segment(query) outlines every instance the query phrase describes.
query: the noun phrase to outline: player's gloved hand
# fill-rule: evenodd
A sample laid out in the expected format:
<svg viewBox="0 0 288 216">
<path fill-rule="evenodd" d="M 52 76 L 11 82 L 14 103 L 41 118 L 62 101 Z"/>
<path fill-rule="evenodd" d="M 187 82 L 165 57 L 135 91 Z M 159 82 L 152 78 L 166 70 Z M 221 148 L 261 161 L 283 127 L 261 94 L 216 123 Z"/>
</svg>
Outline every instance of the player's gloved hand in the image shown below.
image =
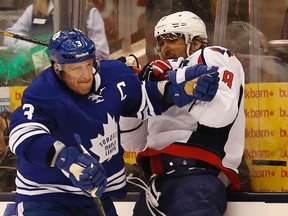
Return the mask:
<svg viewBox="0 0 288 216">
<path fill-rule="evenodd" d="M 138 59 L 135 55 L 131 54 L 130 55 L 126 57 L 124 56 L 122 56 L 116 59 L 116 60 L 120 61 L 124 63 L 129 67 L 134 70 L 135 73 L 139 74 L 141 70 L 141 67 L 139 63 Z"/>
<path fill-rule="evenodd" d="M 209 101 L 213 99 L 217 91 L 219 83 L 219 77 L 218 67 L 212 66 L 213 67 L 208 67 L 202 64 L 197 64 L 197 65 L 186 67 L 181 68 L 176 71 L 168 71 L 169 81 L 170 79 L 171 84 L 168 88 L 168 95 L 170 99 L 175 104 L 179 107 L 182 107 L 186 105 L 195 100 L 200 100 Z"/>
<path fill-rule="evenodd" d="M 198 78 L 197 82 L 194 86 L 194 88 L 193 95 L 198 99 L 196 100 L 207 101 L 211 101 L 215 96 L 217 92 L 219 85 L 219 80 L 220 80 L 218 71 L 214 73 L 204 74 L 200 77 Z"/>
<path fill-rule="evenodd" d="M 81 189 L 87 196 L 100 197 L 103 193 L 107 185 L 106 173 L 102 165 L 94 158 L 88 154 L 80 152 L 77 148 L 73 147 L 66 147 L 61 150 L 56 160 L 56 167 L 67 172 L 71 181 L 72 181 L 73 185 Z"/>
<path fill-rule="evenodd" d="M 170 70 L 174 70 L 178 69 L 181 63 L 184 59 L 185 58 L 181 57 L 177 59 L 161 60 L 156 60 L 149 63 L 145 65 L 141 72 L 138 75 L 140 80 L 151 81 L 159 81 L 163 80 L 168 79 L 168 73 L 166 73 Z"/>
</svg>

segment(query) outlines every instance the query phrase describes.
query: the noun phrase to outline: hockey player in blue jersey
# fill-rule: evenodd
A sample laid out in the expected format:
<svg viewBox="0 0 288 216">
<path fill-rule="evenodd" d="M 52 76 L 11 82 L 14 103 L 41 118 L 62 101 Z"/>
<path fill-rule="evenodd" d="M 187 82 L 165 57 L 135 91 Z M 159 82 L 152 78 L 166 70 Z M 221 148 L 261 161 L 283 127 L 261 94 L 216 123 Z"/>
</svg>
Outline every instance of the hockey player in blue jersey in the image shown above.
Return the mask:
<svg viewBox="0 0 288 216">
<path fill-rule="evenodd" d="M 98 215 L 93 196 L 100 197 L 107 216 L 117 215 L 111 197 L 124 198 L 127 192 L 123 154 L 123 149 L 120 144 L 119 136 L 119 115 L 144 119 L 149 115 L 159 115 L 173 103 L 179 106 L 184 106 L 196 98 L 208 94 L 212 96 L 216 93 L 219 81 L 217 67 L 208 67 L 200 65 L 188 69 L 181 75 L 176 75 L 175 71 L 170 71 L 169 77 L 172 81 L 156 82 L 140 82 L 136 74 L 121 61 L 113 60 L 104 60 L 100 62 L 96 60 L 94 42 L 79 30 L 72 28 L 54 33 L 49 43 L 50 56 L 52 65 L 38 75 L 30 86 L 24 91 L 21 106 L 12 113 L 10 128 L 9 145 L 13 153 L 17 154 L 16 201 L 18 215 L 54 215 Z M 185 83 L 197 77 L 207 86 L 196 85 L 199 95 L 185 90 Z"/>
</svg>

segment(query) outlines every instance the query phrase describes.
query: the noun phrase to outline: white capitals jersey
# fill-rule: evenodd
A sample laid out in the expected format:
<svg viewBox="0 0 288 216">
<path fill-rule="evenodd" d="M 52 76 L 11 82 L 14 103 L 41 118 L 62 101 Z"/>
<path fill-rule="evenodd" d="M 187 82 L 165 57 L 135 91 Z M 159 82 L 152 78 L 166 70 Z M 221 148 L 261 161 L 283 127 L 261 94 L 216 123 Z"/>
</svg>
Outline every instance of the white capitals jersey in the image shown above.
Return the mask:
<svg viewBox="0 0 288 216">
<path fill-rule="evenodd" d="M 211 46 L 197 51 L 187 58 L 185 65 L 192 66 L 196 64 L 204 64 L 208 66 L 219 66 L 218 70 L 220 79 L 218 91 L 212 101 L 208 102 L 202 101 L 195 101 L 194 105 L 189 104 L 182 108 L 176 106 L 172 106 L 160 116 L 153 117 L 149 117 L 148 122 L 140 122 L 136 120 L 126 118 L 121 120 L 121 130 L 124 131 L 121 136 L 124 149 L 131 151 L 143 151 L 138 156 L 137 161 L 144 157 L 150 157 L 161 153 L 165 153 L 183 157 L 189 157 L 208 162 L 223 171 L 229 179 L 234 189 L 239 189 L 240 184 L 237 176 L 238 172 L 238 166 L 240 165 L 244 148 L 245 128 L 244 99 L 243 95 L 244 87 L 244 72 L 241 64 L 234 54 L 225 48 L 218 46 Z"/>
</svg>

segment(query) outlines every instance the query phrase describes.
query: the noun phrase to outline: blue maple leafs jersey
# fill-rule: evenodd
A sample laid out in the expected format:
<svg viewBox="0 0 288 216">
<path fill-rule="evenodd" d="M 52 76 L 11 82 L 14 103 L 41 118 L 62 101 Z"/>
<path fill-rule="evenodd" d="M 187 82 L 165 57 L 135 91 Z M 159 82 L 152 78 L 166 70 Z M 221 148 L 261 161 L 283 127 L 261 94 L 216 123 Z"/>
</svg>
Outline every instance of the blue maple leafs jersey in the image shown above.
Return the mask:
<svg viewBox="0 0 288 216">
<path fill-rule="evenodd" d="M 108 185 L 103 196 L 114 196 L 120 198 L 126 195 L 127 190 L 123 157 L 123 150 L 120 144 L 119 121 L 120 115 L 145 119 L 149 115 L 158 115 L 168 108 L 161 102 L 161 98 L 157 88 L 157 83 L 139 82 L 137 75 L 129 68 L 121 62 L 116 60 L 109 60 L 100 62 L 100 72 L 95 75 L 95 82 L 91 94 L 83 96 L 72 93 L 55 75 L 50 67 L 38 75 L 30 86 L 23 92 L 22 105 L 12 113 L 11 118 L 9 147 L 18 156 L 16 181 L 17 187 L 16 202 L 35 200 L 40 196 L 42 200 L 61 199 L 61 194 L 70 194 L 83 195 L 80 189 L 74 187 L 70 180 L 59 169 L 48 166 L 46 161 L 49 150 L 56 140 L 63 142 L 66 146 L 73 146 L 77 145 L 73 135 L 75 133 L 79 134 L 82 140 L 82 144 L 88 152 L 100 161 L 104 166 L 107 176 Z"/>
</svg>

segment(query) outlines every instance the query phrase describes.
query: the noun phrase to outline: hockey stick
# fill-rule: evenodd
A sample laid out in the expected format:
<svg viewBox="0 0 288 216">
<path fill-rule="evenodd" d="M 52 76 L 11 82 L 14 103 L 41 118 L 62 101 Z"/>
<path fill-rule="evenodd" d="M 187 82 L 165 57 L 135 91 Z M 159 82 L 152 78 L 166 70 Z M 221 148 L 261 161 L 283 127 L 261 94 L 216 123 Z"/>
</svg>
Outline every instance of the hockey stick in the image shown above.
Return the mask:
<svg viewBox="0 0 288 216">
<path fill-rule="evenodd" d="M 16 34 L 9 32 L 1 30 L 0 29 L 0 34 L 1 34 L 5 36 L 14 38 L 22 40 L 33 43 L 48 47 L 48 43 L 42 42 L 44 41 L 41 41 L 28 37 L 22 35 Z"/>
<path fill-rule="evenodd" d="M 5 169 L 16 170 L 18 168 L 14 167 L 4 166 L 0 166 L 0 169 Z"/>
<path fill-rule="evenodd" d="M 100 216 L 106 216 L 106 214 L 103 206 L 101 201 L 99 197 L 96 196 L 96 191 L 97 193 L 98 188 L 94 188 L 93 190 L 89 191 L 88 191 L 92 196 L 94 200 L 98 210 Z M 74 176 L 79 179 L 79 177 L 82 172 L 84 168 L 78 165 L 74 164 L 70 167 L 71 174 L 72 172 Z M 83 152 L 89 154 L 85 148 L 83 148 L 80 136 L 78 134 L 74 134 L 74 136 L 78 144 L 81 148 Z"/>
</svg>

